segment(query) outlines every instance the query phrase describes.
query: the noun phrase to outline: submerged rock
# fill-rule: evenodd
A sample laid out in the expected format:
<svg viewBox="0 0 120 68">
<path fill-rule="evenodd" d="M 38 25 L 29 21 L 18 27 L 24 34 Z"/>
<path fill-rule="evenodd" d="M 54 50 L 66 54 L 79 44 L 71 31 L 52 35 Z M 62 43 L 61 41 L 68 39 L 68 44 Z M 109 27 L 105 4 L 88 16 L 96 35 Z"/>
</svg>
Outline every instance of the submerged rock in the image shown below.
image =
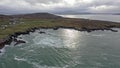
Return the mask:
<svg viewBox="0 0 120 68">
<path fill-rule="evenodd" d="M 14 42 L 17 42 L 13 45 L 15 46 L 22 43 L 27 43 L 25 41 L 21 40 L 14 39 Z"/>
<path fill-rule="evenodd" d="M 58 30 L 60 28 L 58 27 L 54 27 L 53 30 Z"/>
<path fill-rule="evenodd" d="M 46 33 L 42 31 L 38 32 L 41 34 L 45 34 Z"/>
<path fill-rule="evenodd" d="M 112 32 L 118 32 L 118 30 L 115 30 L 111 29 Z"/>
</svg>

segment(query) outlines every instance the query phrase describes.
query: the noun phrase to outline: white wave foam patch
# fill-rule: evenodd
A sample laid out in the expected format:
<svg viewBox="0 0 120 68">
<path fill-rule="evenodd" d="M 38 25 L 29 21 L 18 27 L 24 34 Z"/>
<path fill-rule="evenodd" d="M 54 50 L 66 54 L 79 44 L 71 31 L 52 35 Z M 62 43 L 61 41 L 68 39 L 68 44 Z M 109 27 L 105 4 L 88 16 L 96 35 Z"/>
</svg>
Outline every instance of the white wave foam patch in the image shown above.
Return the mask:
<svg viewBox="0 0 120 68">
<path fill-rule="evenodd" d="M 42 65 L 44 66 L 40 65 L 40 63 L 30 61 L 24 58 L 19 58 L 16 56 L 15 55 L 14 60 L 19 61 L 23 61 L 28 63 L 29 64 L 33 65 L 34 68 L 66 68 L 68 66 L 60 67 L 52 66 Z"/>
<path fill-rule="evenodd" d="M 65 67 L 61 67 L 49 66 L 45 65 L 43 66 L 36 62 L 29 62 L 27 63 L 31 64 L 36 68 L 67 68 Z"/>
<path fill-rule="evenodd" d="M 29 52 L 34 52 L 34 50 L 29 50 Z"/>
<path fill-rule="evenodd" d="M 1 49 L 0 50 L 1 53 L 0 54 L 1 57 L 4 53 L 5 54 L 6 51 L 6 47 L 10 46 L 9 45 L 5 45 L 5 47 Z"/>
<path fill-rule="evenodd" d="M 14 60 L 21 62 L 19 61 L 27 62 L 29 64 L 33 65 L 34 68 L 67 68 L 69 66 L 67 65 L 66 65 L 63 67 L 52 66 L 42 65 L 44 66 L 40 65 L 40 63 L 29 61 L 30 60 L 23 58 L 19 58 L 17 55 L 16 57 L 15 55 Z"/>
<path fill-rule="evenodd" d="M 23 40 L 23 35 L 20 35 L 15 39 L 19 40 Z"/>
<path fill-rule="evenodd" d="M 33 65 L 34 68 L 68 68 L 69 66 L 70 65 L 66 65 L 62 67 L 53 66 L 41 65 L 40 64 L 40 63 L 30 61 L 24 58 L 19 58 L 16 56 L 15 55 L 14 60 L 19 61 L 23 61 L 28 63 L 29 64 Z"/>
<path fill-rule="evenodd" d="M 16 56 L 15 55 L 14 60 L 21 61 L 28 61 L 24 58 L 19 58 Z"/>
<path fill-rule="evenodd" d="M 62 47 L 60 46 L 64 44 L 60 42 L 63 42 L 61 38 L 56 37 L 52 36 L 46 36 L 48 35 L 44 36 L 45 37 L 41 36 L 36 37 L 33 39 L 34 43 L 35 44 L 40 45 L 38 44 L 50 46 L 60 47 Z"/>
<path fill-rule="evenodd" d="M 25 35 L 20 35 L 15 39 L 25 41 L 27 44 L 29 41 L 25 39 Z"/>
<path fill-rule="evenodd" d="M 5 53 L 5 49 L 3 48 L 4 49 L 0 49 L 0 56 L 4 54 Z"/>
</svg>

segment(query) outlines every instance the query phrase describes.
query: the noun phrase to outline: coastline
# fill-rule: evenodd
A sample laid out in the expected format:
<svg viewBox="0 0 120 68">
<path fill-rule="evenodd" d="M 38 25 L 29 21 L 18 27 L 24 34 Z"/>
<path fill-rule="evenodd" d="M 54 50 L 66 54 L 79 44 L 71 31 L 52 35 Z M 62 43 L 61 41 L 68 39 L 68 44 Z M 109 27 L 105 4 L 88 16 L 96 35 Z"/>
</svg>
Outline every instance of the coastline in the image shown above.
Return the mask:
<svg viewBox="0 0 120 68">
<path fill-rule="evenodd" d="M 93 20 L 86 19 L 72 18 L 66 18 L 53 15 L 49 14 L 45 14 L 47 15 L 45 17 L 43 13 L 42 15 L 37 13 L 38 14 L 28 14 L 23 16 L 19 15 L 12 17 L 16 19 L 16 17 L 17 19 L 18 17 L 17 22 L 23 22 L 25 23 L 20 23 L 10 26 L 6 27 L 6 29 L 0 30 L 1 34 L 0 32 L 0 49 L 2 49 L 6 44 L 10 44 L 18 35 L 25 34 L 29 34 L 29 32 L 33 32 L 37 29 L 52 29 L 56 30 L 60 28 L 74 29 L 80 31 L 85 31 L 90 32 L 98 30 L 103 30 L 101 31 L 108 30 L 113 32 L 117 32 L 118 31 L 111 28 L 120 28 L 120 23 L 112 22 L 105 21 Z M 21 20 L 19 20 L 19 18 L 24 18 Z M 9 18 L 7 18 L 8 22 L 9 20 Z M 6 17 L 5 16 L 5 20 L 6 22 Z M 43 19 L 42 17 L 43 15 Z M 5 37 L 4 35 L 5 33 Z"/>
<path fill-rule="evenodd" d="M 107 28 L 105 28 L 99 29 L 101 28 L 93 29 L 89 29 L 85 28 L 77 29 L 74 27 L 68 27 L 58 26 L 56 27 L 38 27 L 40 28 L 35 27 L 27 30 L 23 32 L 17 32 L 11 35 L 10 35 L 7 37 L 3 39 L 0 39 L 0 49 L 2 49 L 5 45 L 9 44 L 7 45 L 11 44 L 11 42 L 15 39 L 16 39 L 17 36 L 22 35 L 29 34 L 31 32 L 35 32 L 35 30 L 40 29 L 49 29 L 58 30 L 60 28 L 68 29 L 72 29 L 80 31 L 84 31 L 89 32 L 100 30 L 102 31 L 107 30 L 114 32 L 117 32 L 117 30 L 113 30 L 112 28 L 114 27 L 110 28 L 111 27 Z"/>
</svg>

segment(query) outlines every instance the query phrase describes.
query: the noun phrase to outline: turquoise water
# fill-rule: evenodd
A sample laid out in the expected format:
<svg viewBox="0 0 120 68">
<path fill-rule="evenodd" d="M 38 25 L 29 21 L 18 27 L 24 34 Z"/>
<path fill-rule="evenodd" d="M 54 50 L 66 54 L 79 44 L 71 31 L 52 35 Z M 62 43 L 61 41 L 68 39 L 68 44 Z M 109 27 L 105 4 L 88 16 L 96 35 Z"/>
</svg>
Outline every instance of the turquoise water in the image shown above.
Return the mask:
<svg viewBox="0 0 120 68">
<path fill-rule="evenodd" d="M 119 32 L 103 31 L 97 31 L 89 33 L 85 32 L 82 32 L 71 29 L 60 29 L 56 30 L 48 29 L 35 30 L 37 31 L 28 35 L 21 35 L 16 39 L 21 39 L 26 41 L 27 43 L 16 45 L 18 46 L 14 46 L 15 43 L 13 41 L 10 46 L 6 45 L 6 47 L 0 51 L 2 51 L 2 53 L 0 55 L 0 68 L 120 68 L 120 30 Z M 44 34 L 40 34 L 39 31 L 43 31 L 47 33 Z"/>
<path fill-rule="evenodd" d="M 60 16 L 74 18 L 83 18 L 88 19 L 97 20 L 110 21 L 116 22 L 120 23 L 120 15 L 99 15 L 95 14 L 97 15 L 93 14 L 83 15 L 78 15 L 80 14 L 76 15 L 60 15 Z"/>
</svg>

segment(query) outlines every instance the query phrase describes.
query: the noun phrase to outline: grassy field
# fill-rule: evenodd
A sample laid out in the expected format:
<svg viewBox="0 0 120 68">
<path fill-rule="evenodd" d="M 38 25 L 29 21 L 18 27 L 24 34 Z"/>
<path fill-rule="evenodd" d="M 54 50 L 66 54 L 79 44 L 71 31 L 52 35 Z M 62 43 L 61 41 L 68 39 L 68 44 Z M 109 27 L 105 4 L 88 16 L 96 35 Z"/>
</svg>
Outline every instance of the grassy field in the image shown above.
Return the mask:
<svg viewBox="0 0 120 68">
<path fill-rule="evenodd" d="M 9 26 L 4 29 L 0 29 L 0 39 L 7 37 L 7 36 L 12 34 L 16 32 L 23 32 L 27 30 L 28 29 L 35 27 L 56 27 L 60 26 L 67 27 L 73 27 L 77 29 L 80 29 L 84 27 L 88 29 L 104 28 L 105 28 L 109 26 L 120 27 L 120 24 L 119 23 L 115 23 L 102 21 L 89 20 L 83 19 L 79 19 L 68 18 L 64 18 L 60 19 L 23 19 L 20 21 L 25 23 L 20 23 L 13 25 L 9 25 L 8 23 L 10 22 L 7 20 L 2 21 L 4 20 L 0 20 L 0 25 L 7 25 Z"/>
</svg>

